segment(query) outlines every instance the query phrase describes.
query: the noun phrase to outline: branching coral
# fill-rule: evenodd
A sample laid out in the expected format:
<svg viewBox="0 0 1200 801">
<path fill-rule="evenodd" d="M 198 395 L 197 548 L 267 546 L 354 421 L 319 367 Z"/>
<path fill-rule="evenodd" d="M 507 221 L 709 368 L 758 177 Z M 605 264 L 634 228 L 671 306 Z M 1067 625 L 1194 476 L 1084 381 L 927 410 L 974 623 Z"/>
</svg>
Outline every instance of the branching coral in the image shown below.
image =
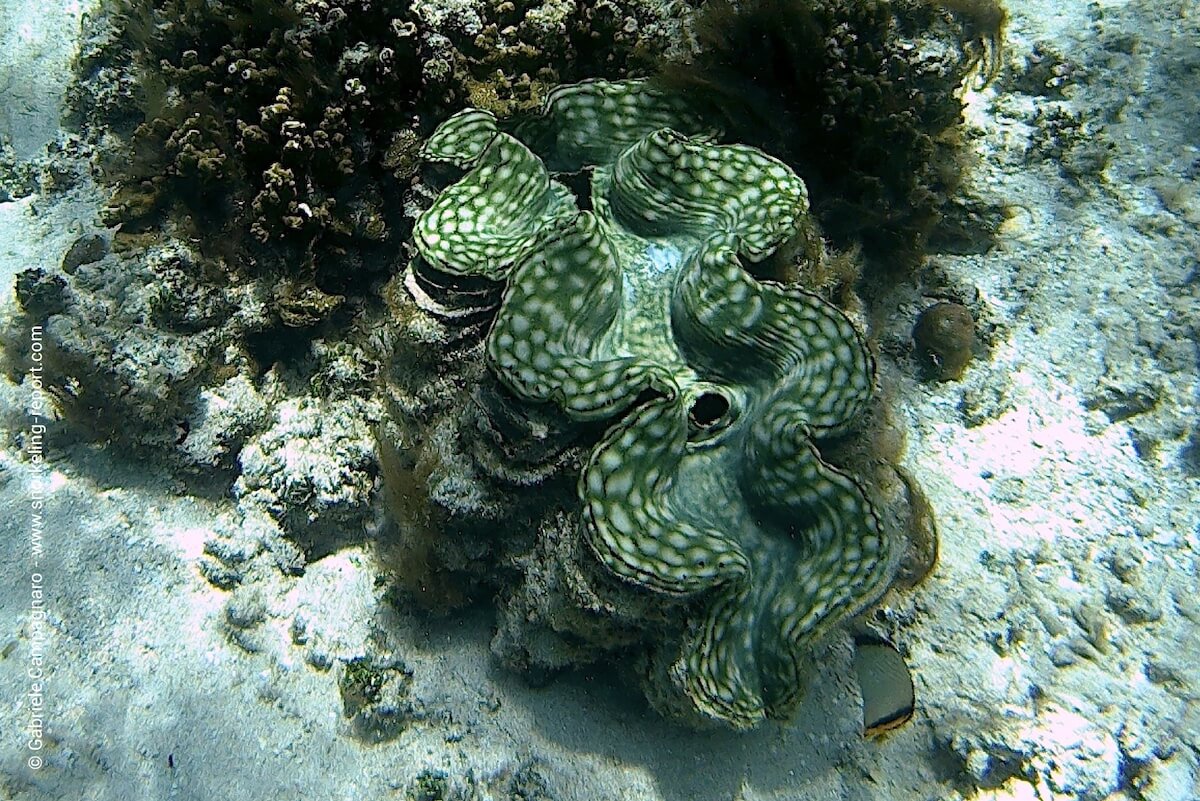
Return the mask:
<svg viewBox="0 0 1200 801">
<path fill-rule="evenodd" d="M 465 102 L 505 112 L 536 109 L 549 86 L 578 74 L 621 75 L 630 68 L 649 70 L 676 33 L 685 7 L 667 9 L 646 0 L 524 3 L 365 3 L 342 0 L 104 0 L 99 9 L 111 25 L 105 44 L 80 58 L 80 85 L 73 90 L 77 116 L 93 123 L 96 136 L 112 131 L 128 139 L 106 157 L 101 174 L 115 189 L 107 220 L 122 227 L 118 239 L 180 227 L 208 258 L 224 258 L 232 269 L 305 280 L 330 295 L 362 296 L 391 264 L 399 242 L 409 235 L 404 196 L 415 177 L 394 145 L 418 139 Z"/>
<path fill-rule="evenodd" d="M 117 30 L 138 81 L 135 96 L 145 119 L 130 132 L 128 151 L 112 155 L 103 173 L 117 187 L 108 218 L 128 232 L 160 229 L 168 220 L 184 227 L 208 257 L 223 256 L 246 272 L 301 277 L 332 294 L 363 291 L 363 276 L 388 265 L 378 245 L 408 230 L 398 204 L 382 205 L 379 196 L 397 194 L 402 188 L 379 162 L 389 136 L 413 126 L 420 87 L 411 80 L 420 69 L 420 44 L 402 25 L 389 26 L 385 13 L 368 14 L 348 3 L 163 0 L 114 0 L 106 6 L 117 12 Z M 361 260 L 358 271 L 346 269 L 347 260 Z M 340 258 L 318 258 L 320 250 Z"/>
<path fill-rule="evenodd" d="M 851 477 L 823 462 L 817 445 L 850 425 L 872 395 L 873 363 L 857 331 L 840 311 L 812 294 L 755 278 L 755 268 L 801 231 L 809 207 L 804 183 L 784 164 L 747 146 L 714 144 L 683 106 L 643 84 L 593 81 L 551 92 L 543 116 L 522 129 L 543 148 L 544 161 L 486 113 L 470 109 L 448 120 L 425 145 L 425 156 L 471 170 L 441 195 L 415 226 L 419 254 L 407 282 L 426 308 L 452 318 L 465 293 L 486 294 L 479 283 L 504 284 L 502 300 L 487 340 L 488 363 L 510 391 L 527 402 L 553 405 L 575 422 L 601 421 L 609 428 L 586 462 L 578 486 L 585 543 L 610 575 L 665 598 L 696 599 L 677 652 L 660 654 L 674 691 L 694 713 L 741 728 L 790 713 L 803 687 L 802 666 L 810 645 L 836 623 L 878 597 L 891 579 L 893 549 L 862 489 Z M 585 211 L 545 165 L 567 172 L 593 171 Z"/>
</svg>

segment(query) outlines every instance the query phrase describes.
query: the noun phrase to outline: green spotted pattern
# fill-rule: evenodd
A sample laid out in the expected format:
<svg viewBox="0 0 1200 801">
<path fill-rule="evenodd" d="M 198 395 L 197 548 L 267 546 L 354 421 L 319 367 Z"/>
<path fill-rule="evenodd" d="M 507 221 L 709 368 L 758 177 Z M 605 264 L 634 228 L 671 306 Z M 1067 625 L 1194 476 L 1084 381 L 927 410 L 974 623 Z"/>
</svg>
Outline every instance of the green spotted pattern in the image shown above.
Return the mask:
<svg viewBox="0 0 1200 801">
<path fill-rule="evenodd" d="M 725 533 L 705 525 L 702 515 L 693 521 L 687 511 L 696 499 L 688 496 L 689 486 L 678 481 L 679 465 L 686 456 L 688 427 L 686 410 L 669 398 L 647 403 L 631 415 L 626 423 L 616 426 L 592 454 L 581 481 L 588 541 L 602 563 L 620 577 L 665 593 L 688 594 L 740 578 L 749 570 L 749 562 L 738 543 Z"/>
<path fill-rule="evenodd" d="M 478 276 L 498 282 L 538 246 L 542 234 L 575 214 L 574 201 L 568 189 L 551 179 L 541 160 L 514 138 L 481 125 L 469 126 L 460 114 L 449 121 L 455 123 L 455 137 L 435 138 L 437 152 L 464 166 L 472 162 L 476 166 L 461 180 L 440 194 L 432 206 L 418 218 L 414 234 L 419 254 L 435 269 L 454 276 Z M 488 139 L 485 146 L 471 136 Z M 469 162 L 465 154 L 474 154 Z"/>
<path fill-rule="evenodd" d="M 658 129 L 622 152 L 611 170 L 611 180 L 605 184 L 605 197 L 617 222 L 646 237 L 682 234 L 703 238 L 715 230 L 732 234 L 738 239 L 738 250 L 753 261 L 758 261 L 792 236 L 798 219 L 807 209 L 807 195 L 802 181 L 784 164 L 752 148 L 737 146 L 714 147 L 668 129 Z"/>
<path fill-rule="evenodd" d="M 813 636 L 854 602 L 851 589 L 874 597 L 883 590 L 892 554 L 876 515 L 855 480 L 823 463 L 803 427 L 796 422 L 797 405 L 794 401 L 773 403 L 750 427 L 746 441 L 746 464 L 754 466 L 741 479 L 742 488 L 750 514 L 786 534 L 806 557 L 790 563 L 785 583 L 792 591 L 771 598 L 771 617 L 778 620 L 785 640 L 800 642 Z"/>
<path fill-rule="evenodd" d="M 493 114 L 483 110 L 467 109 L 456 114 L 444 121 L 422 146 L 421 155 L 426 161 L 450 163 L 465 168 L 475 163 L 486 149 L 498 132 L 497 120 Z"/>
<path fill-rule="evenodd" d="M 689 363 L 702 373 L 730 384 L 752 384 L 760 387 L 786 380 L 791 388 L 790 404 L 812 432 L 830 433 L 854 418 L 870 395 L 874 364 L 856 329 L 841 311 L 810 293 L 757 281 L 743 269 L 731 247 L 713 242 L 688 266 L 672 298 L 672 325 Z"/>
<path fill-rule="evenodd" d="M 642 390 L 653 387 L 670 394 L 672 386 L 665 371 L 636 356 L 604 356 L 598 347 L 602 336 L 617 322 L 621 309 L 621 267 L 616 249 L 593 214 L 585 212 L 577 216 L 517 269 L 508 285 L 501 313 L 497 318 L 488 341 L 488 353 L 503 378 L 517 394 L 530 401 L 553 401 L 571 416 L 581 420 L 604 419 L 629 406 Z"/>
<path fill-rule="evenodd" d="M 750 425 L 743 446 L 745 471 L 740 477 L 741 503 L 766 537 L 757 548 L 746 548 L 761 557 L 754 562 L 755 582 L 732 585 L 720 592 L 674 666 L 675 675 L 699 710 L 712 717 L 744 726 L 785 713 L 795 705 L 802 689 L 802 656 L 831 628 L 879 596 L 887 586 L 892 562 L 891 547 L 861 489 L 851 478 L 822 462 L 803 425 L 796 422 L 794 403 L 776 403 Z M 738 642 L 752 643 L 754 647 L 737 647 Z"/>
<path fill-rule="evenodd" d="M 608 429 L 584 466 L 579 481 L 584 540 L 598 561 L 616 577 L 653 593 L 693 599 L 677 651 L 665 656 L 672 688 L 698 713 L 741 729 L 792 711 L 803 689 L 803 665 L 816 639 L 878 597 L 893 573 L 892 549 L 866 496 L 855 480 L 821 461 L 818 441 L 851 425 L 873 393 L 874 364 L 857 330 L 840 311 L 808 292 L 755 280 L 744 265 L 767 257 L 796 234 L 808 207 L 805 186 L 787 166 L 749 147 L 716 145 L 700 136 L 683 107 L 641 85 L 597 81 L 560 88 L 551 94 L 541 120 L 518 131 L 538 140 L 531 151 L 484 112 L 467 111 L 448 120 L 426 145 L 427 157 L 471 169 L 417 220 L 417 285 L 434 293 L 447 275 L 504 282 L 504 293 L 486 342 L 489 363 L 503 383 L 523 401 L 554 406 L 579 421 L 607 421 Z M 592 210 L 583 211 L 549 171 L 590 168 Z"/>
<path fill-rule="evenodd" d="M 582 167 L 612 163 L 623 150 L 657 129 L 666 128 L 694 134 L 712 134 L 689 108 L 677 98 L 655 90 L 644 81 L 607 82 L 600 79 L 556 87 L 547 96 L 540 120 L 532 124 L 547 142 L 545 157 L 554 170 L 573 171 Z"/>
</svg>

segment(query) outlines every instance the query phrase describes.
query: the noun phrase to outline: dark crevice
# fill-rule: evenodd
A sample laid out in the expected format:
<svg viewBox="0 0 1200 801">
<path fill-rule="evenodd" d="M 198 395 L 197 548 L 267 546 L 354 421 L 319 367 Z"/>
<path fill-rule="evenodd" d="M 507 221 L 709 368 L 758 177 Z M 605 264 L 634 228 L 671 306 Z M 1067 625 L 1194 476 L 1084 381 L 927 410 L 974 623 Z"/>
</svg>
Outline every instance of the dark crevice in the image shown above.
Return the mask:
<svg viewBox="0 0 1200 801">
<path fill-rule="evenodd" d="M 708 429 L 717 423 L 728 413 L 730 406 L 729 400 L 721 394 L 714 392 L 705 392 L 697 398 L 689 411 L 689 419 L 695 425 L 703 429 Z"/>
</svg>

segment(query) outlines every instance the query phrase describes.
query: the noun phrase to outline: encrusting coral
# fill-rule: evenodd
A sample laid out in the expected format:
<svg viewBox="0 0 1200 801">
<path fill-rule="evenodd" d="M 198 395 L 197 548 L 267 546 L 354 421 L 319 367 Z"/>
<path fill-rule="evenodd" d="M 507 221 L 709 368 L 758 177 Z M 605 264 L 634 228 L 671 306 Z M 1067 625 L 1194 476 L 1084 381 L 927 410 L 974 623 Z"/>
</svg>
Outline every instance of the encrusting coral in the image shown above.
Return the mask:
<svg viewBox="0 0 1200 801">
<path fill-rule="evenodd" d="M 457 304 L 502 298 L 485 345 L 490 366 L 509 391 L 530 404 L 552 404 L 576 423 L 602 422 L 608 429 L 587 459 L 578 483 L 584 541 L 609 574 L 654 595 L 695 600 L 677 650 L 656 657 L 679 706 L 740 729 L 790 713 L 804 686 L 803 667 L 809 647 L 837 623 L 880 597 L 892 577 L 895 549 L 859 483 L 822 459 L 818 444 L 850 427 L 872 396 L 874 363 L 858 332 L 842 312 L 813 294 L 756 278 L 756 271 L 804 229 L 809 205 L 804 184 L 785 164 L 747 146 L 717 144 L 679 102 L 639 82 L 589 81 L 551 91 L 542 117 L 519 128 L 546 150 L 539 157 L 486 112 L 470 109 L 450 118 L 424 145 L 425 158 L 470 169 L 416 221 L 418 258 L 406 282 L 426 310 L 453 320 Z M 578 198 L 546 168 L 559 173 L 591 172 L 590 195 Z"/>
</svg>

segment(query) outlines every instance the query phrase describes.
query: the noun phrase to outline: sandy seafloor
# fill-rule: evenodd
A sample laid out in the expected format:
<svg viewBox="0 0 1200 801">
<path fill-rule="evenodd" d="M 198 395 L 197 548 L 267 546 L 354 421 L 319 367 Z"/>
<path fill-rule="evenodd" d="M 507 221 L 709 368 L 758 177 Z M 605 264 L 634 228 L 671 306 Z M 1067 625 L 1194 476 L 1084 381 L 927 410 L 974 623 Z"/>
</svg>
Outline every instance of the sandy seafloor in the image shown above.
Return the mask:
<svg viewBox="0 0 1200 801">
<path fill-rule="evenodd" d="M 959 295 L 977 293 L 989 349 L 958 382 L 918 383 L 909 366 L 890 372 L 909 432 L 907 466 L 929 494 L 941 531 L 941 562 L 923 587 L 886 608 L 908 653 L 920 700 L 914 721 L 881 741 L 863 740 L 847 644 L 835 641 L 796 721 L 746 734 L 683 732 L 657 719 L 637 693 L 602 673 L 573 675 L 536 690 L 490 662 L 490 618 L 481 611 L 435 622 L 385 609 L 367 546 L 355 545 L 311 564 L 300 577 L 262 571 L 249 578 L 260 612 L 249 643 L 230 633 L 228 595 L 202 579 L 196 564 L 207 537 L 246 524 L 233 503 L 188 498 L 186 487 L 102 448 L 60 442 L 48 471 L 44 555 L 33 565 L 28 525 L 35 467 L 19 449 L 29 391 L 6 382 L 0 388 L 6 432 L 0 456 L 0 799 L 403 799 L 419 771 L 444 771 L 453 791 L 475 783 L 478 798 L 729 800 L 786 799 L 1136 799 L 1178 801 L 1200 798 L 1200 451 L 1196 337 L 1200 304 L 1200 8 L 1190 0 L 1011 2 L 1002 77 L 970 97 L 966 133 L 980 159 L 963 193 L 968 201 L 1006 210 L 996 246 L 983 255 L 933 254 L 929 270 Z M 0 6 L 0 132 L 19 159 L 35 159 L 58 133 L 58 103 L 78 35 L 81 7 L 6 0 Z M 332 670 L 319 670 L 291 632 L 298 616 L 329 659 L 351 658 L 380 637 L 409 665 L 423 716 L 395 740 L 372 745 L 350 735 Z M 0 203 L 0 286 L 4 314 L 13 314 L 13 275 L 31 266 L 55 266 L 76 236 L 95 225 L 100 196 L 86 181 L 66 194 Z M 43 750 L 28 749 L 31 575 L 43 574 L 48 614 Z M 882 338 L 902 345 L 915 312 L 933 300 L 909 286 L 896 292 Z M 516 774 L 541 777 L 524 796 L 502 789 Z M 1034 75 L 1021 68 L 1049 54 L 1065 66 Z M 1051 136 L 1048 118 L 1081 120 L 1070 135 Z M 1031 90 L 1048 81 L 1066 84 L 1063 96 Z"/>
</svg>

